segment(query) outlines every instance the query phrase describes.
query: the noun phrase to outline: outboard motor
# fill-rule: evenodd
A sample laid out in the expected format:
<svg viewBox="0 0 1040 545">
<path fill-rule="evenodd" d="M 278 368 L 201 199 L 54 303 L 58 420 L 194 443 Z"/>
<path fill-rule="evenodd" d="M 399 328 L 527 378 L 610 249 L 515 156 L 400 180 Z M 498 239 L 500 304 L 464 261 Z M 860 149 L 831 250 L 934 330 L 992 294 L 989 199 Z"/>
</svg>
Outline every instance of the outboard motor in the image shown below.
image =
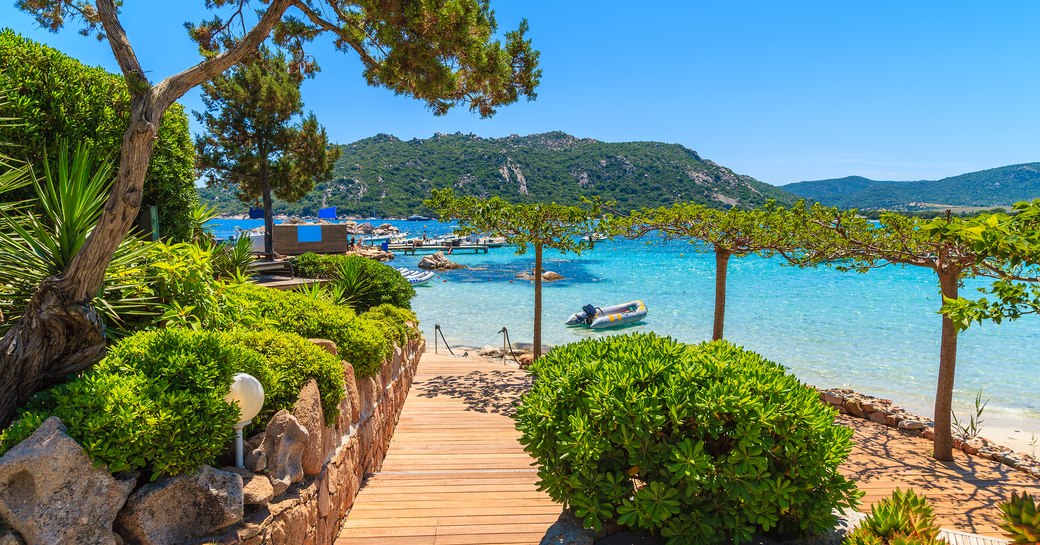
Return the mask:
<svg viewBox="0 0 1040 545">
<path fill-rule="evenodd" d="M 590 304 L 586 304 L 582 309 L 584 314 L 584 320 L 586 324 L 591 324 L 595 318 L 597 314 L 597 308 Z"/>
</svg>

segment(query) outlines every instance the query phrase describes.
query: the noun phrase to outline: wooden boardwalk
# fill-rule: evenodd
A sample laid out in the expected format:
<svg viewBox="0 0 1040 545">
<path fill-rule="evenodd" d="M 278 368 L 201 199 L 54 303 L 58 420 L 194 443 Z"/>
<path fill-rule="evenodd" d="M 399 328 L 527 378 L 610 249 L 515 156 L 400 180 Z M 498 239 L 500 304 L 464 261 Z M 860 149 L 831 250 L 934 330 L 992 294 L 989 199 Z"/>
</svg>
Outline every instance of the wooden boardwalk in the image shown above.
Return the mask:
<svg viewBox="0 0 1040 545">
<path fill-rule="evenodd" d="M 536 488 L 536 475 L 532 460 L 520 447 L 510 414 L 512 402 L 530 385 L 524 372 L 470 358 L 460 359 L 424 354 L 380 473 L 371 476 L 362 489 L 336 543 L 340 545 L 391 544 L 437 545 L 460 544 L 537 544 L 562 509 Z"/>
<path fill-rule="evenodd" d="M 513 401 L 530 385 L 524 372 L 472 358 L 460 359 L 428 353 L 424 355 L 381 471 L 368 479 L 344 525 L 336 545 L 401 544 L 537 544 L 559 513 L 561 507 L 536 490 L 536 474 L 529 456 L 521 450 L 509 412 Z M 930 498 L 951 545 L 992 545 L 1000 540 L 998 504 L 1015 489 L 1040 494 L 1040 481 L 994 462 L 956 452 L 956 461 L 946 465 L 930 459 L 930 443 L 864 420 L 842 417 L 841 423 L 854 427 L 857 446 L 842 471 L 867 492 L 861 510 L 868 511 L 871 503 L 889 495 L 897 487 L 914 489 Z M 983 534 L 998 539 L 981 539 L 968 533 Z"/>
</svg>

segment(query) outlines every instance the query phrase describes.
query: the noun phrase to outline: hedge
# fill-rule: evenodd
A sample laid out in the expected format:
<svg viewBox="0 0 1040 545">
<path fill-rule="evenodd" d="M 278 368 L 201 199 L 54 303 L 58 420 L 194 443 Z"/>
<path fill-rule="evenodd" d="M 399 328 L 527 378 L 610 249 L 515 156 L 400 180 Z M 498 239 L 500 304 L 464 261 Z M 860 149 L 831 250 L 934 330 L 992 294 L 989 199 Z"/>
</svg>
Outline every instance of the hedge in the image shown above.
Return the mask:
<svg viewBox="0 0 1040 545">
<path fill-rule="evenodd" d="M 16 159 L 32 164 L 36 172 L 42 172 L 45 149 L 53 156 L 60 138 L 71 143 L 85 142 L 92 144 L 99 153 L 117 162 L 123 136 L 129 120 L 129 95 L 123 78 L 97 67 L 87 66 L 57 50 L 23 37 L 10 29 L 1 29 L 0 34 L 0 92 L 6 93 L 11 103 L 2 116 L 20 119 L 24 124 L 0 126 L 0 141 L 5 144 L 3 152 Z M 162 118 L 154 153 L 145 181 L 141 207 L 157 205 L 161 236 L 176 241 L 188 240 L 190 234 L 191 212 L 197 201 L 194 168 L 194 149 L 185 112 L 181 105 L 174 103 Z M 5 199 L 18 200 L 32 196 L 27 192 L 9 194 Z"/>
</svg>

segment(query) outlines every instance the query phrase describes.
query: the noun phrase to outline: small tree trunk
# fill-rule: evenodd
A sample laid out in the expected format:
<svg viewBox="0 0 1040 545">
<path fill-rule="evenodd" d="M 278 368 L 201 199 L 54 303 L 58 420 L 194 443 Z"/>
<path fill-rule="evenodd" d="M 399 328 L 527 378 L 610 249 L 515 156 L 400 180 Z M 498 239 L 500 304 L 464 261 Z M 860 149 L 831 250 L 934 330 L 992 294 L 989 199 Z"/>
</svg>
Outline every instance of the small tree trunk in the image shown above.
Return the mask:
<svg viewBox="0 0 1040 545">
<path fill-rule="evenodd" d="M 951 423 L 952 399 L 955 376 L 958 331 L 949 317 L 943 313 L 940 352 L 940 364 L 934 411 L 934 427 L 933 458 L 942 461 L 953 461 L 953 443 Z M 955 300 L 958 296 L 959 272 L 939 272 L 940 285 L 943 298 Z"/>
<path fill-rule="evenodd" d="M 716 247 L 715 252 L 716 269 L 714 319 L 712 341 L 723 339 L 723 334 L 725 317 L 726 297 L 726 289 L 728 265 L 731 253 L 724 249 Z"/>
<path fill-rule="evenodd" d="M 541 356 L 541 350 L 542 346 L 541 335 L 542 299 L 542 243 L 535 243 L 534 292 L 535 290 L 534 315 L 534 336 L 533 359 L 536 360 Z"/>
<path fill-rule="evenodd" d="M 264 217 L 265 227 L 265 252 L 272 260 L 274 256 L 273 249 L 273 208 L 270 183 L 268 179 L 266 166 L 262 166 L 260 175 L 263 194 Z"/>
</svg>

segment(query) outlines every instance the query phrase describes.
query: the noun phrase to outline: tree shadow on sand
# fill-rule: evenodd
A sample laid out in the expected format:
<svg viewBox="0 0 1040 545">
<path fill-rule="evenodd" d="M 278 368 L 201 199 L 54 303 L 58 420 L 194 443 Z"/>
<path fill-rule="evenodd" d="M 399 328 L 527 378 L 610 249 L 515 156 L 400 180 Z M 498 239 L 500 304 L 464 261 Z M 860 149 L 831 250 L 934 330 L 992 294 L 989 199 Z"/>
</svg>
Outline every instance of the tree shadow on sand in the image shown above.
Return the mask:
<svg viewBox="0 0 1040 545">
<path fill-rule="evenodd" d="M 446 396 L 463 401 L 468 410 L 484 413 L 491 413 L 512 416 L 515 412 L 515 406 L 521 394 L 529 390 L 532 377 L 515 372 L 497 371 L 484 372 L 474 371 L 464 375 L 435 376 L 417 385 L 419 389 L 418 396 L 429 398 Z"/>
</svg>

